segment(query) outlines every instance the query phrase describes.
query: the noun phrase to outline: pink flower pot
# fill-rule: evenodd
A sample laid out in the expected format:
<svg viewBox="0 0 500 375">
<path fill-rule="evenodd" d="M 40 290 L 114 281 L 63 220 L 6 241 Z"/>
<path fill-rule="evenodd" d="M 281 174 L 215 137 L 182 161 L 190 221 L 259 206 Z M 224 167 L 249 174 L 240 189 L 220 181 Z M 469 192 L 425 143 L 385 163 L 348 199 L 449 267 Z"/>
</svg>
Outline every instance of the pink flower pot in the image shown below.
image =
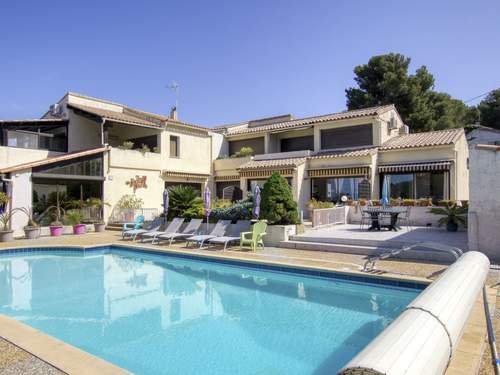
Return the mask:
<svg viewBox="0 0 500 375">
<path fill-rule="evenodd" d="M 73 225 L 73 234 L 77 235 L 81 234 L 85 234 L 86 232 L 86 225 L 84 224 L 76 224 L 78 225 Z"/>
<path fill-rule="evenodd" d="M 63 233 L 64 226 L 51 226 L 49 227 L 50 231 L 50 235 L 53 236 L 61 236 Z"/>
</svg>

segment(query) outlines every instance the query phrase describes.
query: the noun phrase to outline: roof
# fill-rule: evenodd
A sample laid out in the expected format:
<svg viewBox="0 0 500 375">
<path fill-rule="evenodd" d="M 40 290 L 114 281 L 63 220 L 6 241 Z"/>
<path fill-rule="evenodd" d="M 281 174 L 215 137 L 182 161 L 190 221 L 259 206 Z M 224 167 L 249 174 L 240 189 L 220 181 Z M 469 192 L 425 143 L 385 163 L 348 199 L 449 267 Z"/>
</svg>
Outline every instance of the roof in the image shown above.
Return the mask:
<svg viewBox="0 0 500 375">
<path fill-rule="evenodd" d="M 291 158 L 279 159 L 257 160 L 251 160 L 243 164 L 238 168 L 239 170 L 258 169 L 281 168 L 293 167 L 294 168 L 306 162 L 306 157 L 302 157 L 300 158 Z"/>
<path fill-rule="evenodd" d="M 460 128 L 461 129 L 449 129 L 437 131 L 425 132 L 401 135 L 390 139 L 383 144 L 380 148 L 381 151 L 402 149 L 420 147 L 438 146 L 454 144 L 464 134 L 464 130 Z"/>
<path fill-rule="evenodd" d="M 359 157 L 371 155 L 377 151 L 377 147 L 366 147 L 368 148 L 356 149 L 345 149 L 341 150 L 323 151 L 316 153 L 308 159 L 326 159 L 330 158 L 351 157 Z"/>
<path fill-rule="evenodd" d="M 241 127 L 246 124 L 239 124 L 227 127 L 219 126 L 216 130 L 222 131 L 229 135 L 249 134 L 275 130 L 290 129 L 322 122 L 342 120 L 379 115 L 391 109 L 395 109 L 394 105 L 387 105 L 383 106 L 371 107 L 370 108 L 347 111 L 340 112 L 324 115 L 305 118 L 281 122 L 260 126 L 248 127 L 248 123 L 246 123 L 247 127 Z M 234 131 L 230 129 L 235 128 Z"/>
<path fill-rule="evenodd" d="M 164 125 L 158 122 L 174 125 L 178 125 L 191 128 L 195 130 L 211 131 L 213 130 L 199 125 L 188 123 L 183 121 L 175 120 L 165 115 L 157 114 L 133 108 L 126 105 L 81 94 L 72 92 L 66 94 L 94 101 L 100 102 L 117 106 L 122 108 L 123 112 L 112 111 L 76 104 L 68 104 L 69 107 L 83 107 L 83 110 L 91 112 L 95 112 L 95 110 L 104 112 L 111 116 L 115 115 L 115 118 L 109 117 L 109 119 L 121 122 L 125 122 L 134 125 L 153 126 L 158 127 Z M 125 117 L 116 117 L 116 114 L 127 116 Z M 101 117 L 106 117 L 105 115 L 101 116 L 101 114 L 93 113 Z"/>
<path fill-rule="evenodd" d="M 127 113 L 113 111 L 92 107 L 74 104 L 67 104 L 68 108 L 70 108 L 82 111 L 88 114 L 94 115 L 107 120 L 114 121 L 126 124 L 146 126 L 158 128 L 162 127 L 162 125 L 158 123 L 144 119 L 138 117 L 131 114 L 125 114 Z"/>
<path fill-rule="evenodd" d="M 6 168 L 0 169 L 0 173 L 9 173 L 14 172 L 20 170 L 29 169 L 40 166 L 73 159 L 86 156 L 102 153 L 108 150 L 107 146 L 96 148 L 76 151 L 46 158 L 36 161 L 25 163 L 20 164 Z"/>
<path fill-rule="evenodd" d="M 44 124 L 42 125 L 48 124 L 46 125 L 55 124 L 64 124 L 68 122 L 68 120 L 66 119 L 56 119 L 50 118 L 52 119 L 32 119 L 4 120 L 0 120 L 0 125 L 3 124 Z"/>
</svg>

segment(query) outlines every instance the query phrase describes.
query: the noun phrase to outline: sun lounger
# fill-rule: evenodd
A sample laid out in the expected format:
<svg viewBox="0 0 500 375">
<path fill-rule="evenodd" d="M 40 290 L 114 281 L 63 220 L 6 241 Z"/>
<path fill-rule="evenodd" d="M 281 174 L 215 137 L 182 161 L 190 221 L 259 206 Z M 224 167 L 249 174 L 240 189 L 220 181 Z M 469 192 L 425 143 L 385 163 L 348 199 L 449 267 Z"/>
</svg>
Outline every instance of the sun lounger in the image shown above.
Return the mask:
<svg viewBox="0 0 500 375">
<path fill-rule="evenodd" d="M 199 248 L 203 247 L 203 244 L 210 239 L 218 237 L 222 237 L 225 233 L 231 221 L 229 220 L 219 220 L 213 229 L 209 234 L 199 235 L 193 236 L 186 239 L 186 248 L 192 243 L 200 244 Z"/>
<path fill-rule="evenodd" d="M 222 244 L 224 245 L 223 249 L 225 250 L 227 247 L 227 245 L 233 242 L 239 242 L 241 237 L 240 233 L 250 231 L 251 226 L 251 222 L 248 220 L 241 220 L 236 223 L 229 226 L 228 231 L 228 235 L 219 237 L 212 238 L 208 240 L 209 244 Z"/>
<path fill-rule="evenodd" d="M 172 234 L 178 232 L 180 228 L 184 221 L 184 219 L 182 218 L 174 218 L 166 228 L 162 231 L 159 230 L 146 232 L 139 235 L 140 237 L 141 242 L 145 242 L 143 241 L 151 239 L 153 244 L 156 241 L 157 237 L 161 234 Z"/>
<path fill-rule="evenodd" d="M 136 239 L 138 235 L 148 232 L 153 231 L 157 231 L 163 223 L 165 219 L 161 217 L 157 217 L 152 221 L 146 229 L 135 229 L 124 231 L 122 234 L 122 238 L 124 239 L 128 237 L 134 240 Z"/>
<path fill-rule="evenodd" d="M 163 240 L 169 240 L 169 245 L 171 245 L 173 241 L 178 240 L 182 240 L 195 235 L 198 231 L 202 223 L 202 219 L 192 219 L 187 225 L 182 232 L 175 233 L 171 233 L 167 234 L 168 233 L 158 235 L 156 238 L 158 244 Z"/>
</svg>

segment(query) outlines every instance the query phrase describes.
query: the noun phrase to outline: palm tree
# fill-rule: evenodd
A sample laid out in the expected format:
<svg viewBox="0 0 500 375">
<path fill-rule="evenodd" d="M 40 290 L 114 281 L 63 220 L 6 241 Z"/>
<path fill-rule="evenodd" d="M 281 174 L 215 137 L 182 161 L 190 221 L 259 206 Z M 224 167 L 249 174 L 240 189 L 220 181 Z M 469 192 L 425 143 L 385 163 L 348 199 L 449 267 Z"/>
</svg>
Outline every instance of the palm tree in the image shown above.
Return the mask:
<svg viewBox="0 0 500 375">
<path fill-rule="evenodd" d="M 467 215 L 468 211 L 467 207 L 458 206 L 455 202 L 454 204 L 448 204 L 443 207 L 437 207 L 431 208 L 429 212 L 435 214 L 444 216 L 438 220 L 438 226 L 446 225 L 448 231 L 456 231 L 459 225 L 467 226 Z"/>
<path fill-rule="evenodd" d="M 180 185 L 169 187 L 169 218 L 175 217 L 194 218 L 203 216 L 203 202 L 199 191 L 190 186 Z"/>
</svg>

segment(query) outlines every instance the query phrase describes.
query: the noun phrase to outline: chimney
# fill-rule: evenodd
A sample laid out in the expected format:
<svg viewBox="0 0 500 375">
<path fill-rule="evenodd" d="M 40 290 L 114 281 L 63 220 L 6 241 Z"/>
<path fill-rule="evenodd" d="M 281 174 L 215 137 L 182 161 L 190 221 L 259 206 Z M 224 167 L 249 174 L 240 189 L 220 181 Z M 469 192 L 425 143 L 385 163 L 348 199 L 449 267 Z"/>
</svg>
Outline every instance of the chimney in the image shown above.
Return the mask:
<svg viewBox="0 0 500 375">
<path fill-rule="evenodd" d="M 173 106 L 171 109 L 170 114 L 170 118 L 173 120 L 178 120 L 178 117 L 177 110 L 176 106 Z"/>
</svg>

